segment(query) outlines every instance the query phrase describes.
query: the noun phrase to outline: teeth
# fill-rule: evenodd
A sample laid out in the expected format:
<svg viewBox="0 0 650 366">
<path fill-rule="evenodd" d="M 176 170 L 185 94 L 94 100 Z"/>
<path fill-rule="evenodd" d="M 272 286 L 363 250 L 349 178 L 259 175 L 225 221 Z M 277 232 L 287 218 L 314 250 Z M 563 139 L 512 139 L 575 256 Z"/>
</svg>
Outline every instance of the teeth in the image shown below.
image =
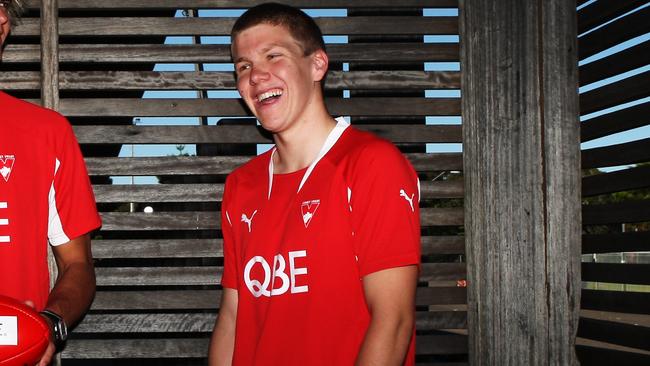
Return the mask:
<svg viewBox="0 0 650 366">
<path fill-rule="evenodd" d="M 278 89 L 274 90 L 272 90 L 259 95 L 258 96 L 258 102 L 262 102 L 268 98 L 282 95 L 282 91 Z"/>
</svg>

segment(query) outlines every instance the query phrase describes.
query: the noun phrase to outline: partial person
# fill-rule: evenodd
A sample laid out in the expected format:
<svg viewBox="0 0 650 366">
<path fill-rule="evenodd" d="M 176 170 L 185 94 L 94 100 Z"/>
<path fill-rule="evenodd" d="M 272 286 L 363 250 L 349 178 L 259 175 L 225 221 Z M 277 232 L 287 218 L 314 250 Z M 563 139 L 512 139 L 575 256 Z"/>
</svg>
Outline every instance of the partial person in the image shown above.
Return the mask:
<svg viewBox="0 0 650 366">
<path fill-rule="evenodd" d="M 394 145 L 369 133 L 354 128 L 343 118 L 333 118 L 327 110 L 323 95 L 323 82 L 328 70 L 329 60 L 320 30 L 313 19 L 300 10 L 284 5 L 269 3 L 250 8 L 236 22 L 231 33 L 231 51 L 240 95 L 264 128 L 273 135 L 275 147 L 234 171 L 227 179 L 221 212 L 224 252 L 223 290 L 219 314 L 211 340 L 209 355 L 209 365 L 414 365 L 414 302 L 420 257 L 419 182 L 413 168 Z"/>
<path fill-rule="evenodd" d="M 90 183 L 79 147 L 70 125 L 60 114 L 15 98 L 0 90 L 0 124 L 2 128 L 0 141 L 0 294 L 28 303 L 41 313 L 52 329 L 52 338 L 38 365 L 45 366 L 50 363 L 57 349 L 62 347 L 67 338 L 67 327 L 76 324 L 89 307 L 95 292 L 95 276 L 91 253 L 89 233 L 101 225 Z M 0 38 L 3 47 L 13 24 L 17 23 L 23 7 L 23 0 L 0 0 Z M 58 273 L 54 286 L 51 291 L 47 257 L 48 241 L 53 251 Z"/>
</svg>

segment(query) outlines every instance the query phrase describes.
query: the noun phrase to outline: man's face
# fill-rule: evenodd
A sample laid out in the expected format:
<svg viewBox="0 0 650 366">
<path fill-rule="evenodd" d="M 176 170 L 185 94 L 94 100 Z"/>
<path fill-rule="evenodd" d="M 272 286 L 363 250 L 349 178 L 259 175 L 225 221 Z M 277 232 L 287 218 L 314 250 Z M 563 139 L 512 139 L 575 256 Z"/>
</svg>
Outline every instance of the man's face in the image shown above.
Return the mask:
<svg viewBox="0 0 650 366">
<path fill-rule="evenodd" d="M 232 51 L 237 77 L 237 87 L 241 96 L 265 129 L 274 133 L 286 131 L 308 117 L 314 103 L 322 100 L 319 81 L 323 78 L 327 68 L 327 57 L 324 51 L 317 51 L 306 57 L 302 48 L 285 27 L 266 24 L 259 24 L 243 31 L 237 35 L 233 41 Z"/>
<path fill-rule="evenodd" d="M 2 47 L 9 33 L 10 29 L 10 20 L 8 12 L 8 8 L 12 0 L 0 0 L 0 57 L 2 54 Z"/>
</svg>

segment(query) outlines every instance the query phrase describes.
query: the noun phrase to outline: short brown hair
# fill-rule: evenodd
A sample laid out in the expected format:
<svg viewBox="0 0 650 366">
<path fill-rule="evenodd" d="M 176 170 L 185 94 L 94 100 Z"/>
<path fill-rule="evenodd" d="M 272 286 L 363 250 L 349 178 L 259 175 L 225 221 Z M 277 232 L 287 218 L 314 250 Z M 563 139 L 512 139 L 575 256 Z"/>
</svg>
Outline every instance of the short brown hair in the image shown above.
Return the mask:
<svg viewBox="0 0 650 366">
<path fill-rule="evenodd" d="M 245 30 L 260 24 L 268 24 L 276 26 L 284 26 L 292 36 L 299 43 L 303 50 L 305 56 L 309 55 L 318 50 L 325 50 L 325 46 L 321 30 L 313 19 L 301 10 L 287 5 L 276 3 L 265 3 L 253 7 L 249 9 L 237 19 L 231 31 L 231 39 L 233 42 L 238 34 Z"/>
<path fill-rule="evenodd" d="M 8 8 L 8 14 L 12 25 L 18 24 L 23 13 L 24 13 L 25 9 L 24 5 L 23 0 L 10 0 Z"/>
</svg>

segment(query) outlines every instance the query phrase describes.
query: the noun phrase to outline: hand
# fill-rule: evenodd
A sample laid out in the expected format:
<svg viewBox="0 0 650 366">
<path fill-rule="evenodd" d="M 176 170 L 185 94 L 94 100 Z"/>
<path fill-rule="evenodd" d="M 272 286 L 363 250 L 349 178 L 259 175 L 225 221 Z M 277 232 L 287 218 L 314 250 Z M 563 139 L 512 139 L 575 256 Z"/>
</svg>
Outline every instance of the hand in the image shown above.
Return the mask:
<svg viewBox="0 0 650 366">
<path fill-rule="evenodd" d="M 49 338 L 49 343 L 44 353 L 41 357 L 36 366 L 48 366 L 51 362 L 55 353 L 56 348 L 52 340 L 51 335 Z M 25 304 L 33 308 L 35 308 L 33 301 L 26 300 Z M 53 327 L 49 319 L 44 317 L 45 321 L 46 321 L 50 328 Z"/>
</svg>

